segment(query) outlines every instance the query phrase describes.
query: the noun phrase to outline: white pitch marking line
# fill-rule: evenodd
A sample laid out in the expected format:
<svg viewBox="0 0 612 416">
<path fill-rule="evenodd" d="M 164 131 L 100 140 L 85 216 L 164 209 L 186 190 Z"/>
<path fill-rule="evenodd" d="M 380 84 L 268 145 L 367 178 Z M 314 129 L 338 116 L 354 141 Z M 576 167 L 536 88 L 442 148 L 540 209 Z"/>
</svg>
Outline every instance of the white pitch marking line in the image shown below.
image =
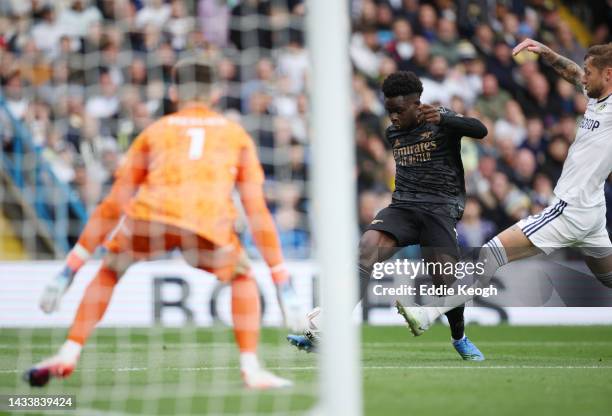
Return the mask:
<svg viewBox="0 0 612 416">
<path fill-rule="evenodd" d="M 472 366 L 436 366 L 418 365 L 408 366 L 363 366 L 362 369 L 367 370 L 389 370 L 432 369 L 449 370 L 456 369 L 469 370 L 492 369 L 612 369 L 612 366 L 511 366 L 482 366 L 478 365 Z M 138 367 L 108 368 L 100 368 L 96 369 L 90 368 L 75 371 L 79 372 L 98 372 L 102 371 L 111 372 L 139 372 L 152 370 L 157 371 L 209 371 L 238 370 L 239 366 L 219 366 L 215 367 L 170 367 L 160 368 Z M 319 368 L 315 366 L 295 366 L 293 367 L 268 367 L 269 370 L 290 371 L 313 371 Z M 6 374 L 11 373 L 18 373 L 24 371 L 16 369 L 0 369 L 0 373 Z"/>
</svg>

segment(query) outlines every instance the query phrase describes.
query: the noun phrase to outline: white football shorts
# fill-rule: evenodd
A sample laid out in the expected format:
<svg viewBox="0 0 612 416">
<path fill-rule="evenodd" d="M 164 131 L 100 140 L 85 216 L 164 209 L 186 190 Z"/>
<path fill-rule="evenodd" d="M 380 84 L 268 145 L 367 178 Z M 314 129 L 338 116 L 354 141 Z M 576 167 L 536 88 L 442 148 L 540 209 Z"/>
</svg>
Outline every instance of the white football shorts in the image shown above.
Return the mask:
<svg viewBox="0 0 612 416">
<path fill-rule="evenodd" d="M 612 244 L 606 228 L 606 206 L 590 208 L 572 206 L 556 197 L 553 203 L 538 214 L 530 216 L 519 221 L 517 225 L 534 245 L 547 254 L 551 253 L 556 249 L 564 247 L 579 247 L 584 255 L 597 258 L 602 258 L 612 254 Z"/>
</svg>

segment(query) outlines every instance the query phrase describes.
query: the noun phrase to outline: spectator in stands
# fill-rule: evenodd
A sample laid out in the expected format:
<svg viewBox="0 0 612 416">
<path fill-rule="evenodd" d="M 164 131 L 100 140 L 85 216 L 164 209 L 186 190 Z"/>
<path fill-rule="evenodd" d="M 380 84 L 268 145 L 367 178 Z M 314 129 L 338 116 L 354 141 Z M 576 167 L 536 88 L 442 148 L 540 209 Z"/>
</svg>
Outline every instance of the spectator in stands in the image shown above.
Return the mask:
<svg viewBox="0 0 612 416">
<path fill-rule="evenodd" d="M 483 77 L 486 69 L 483 61 L 478 56 L 476 50 L 472 44 L 466 41 L 461 41 L 458 45 L 458 52 L 461 64 L 456 66 L 455 76 L 460 86 L 460 97 L 464 100 L 465 104 L 471 108 L 474 104 L 479 95 L 481 95 L 483 90 Z"/>
<path fill-rule="evenodd" d="M 419 6 L 418 14 L 417 33 L 425 38 L 428 42 L 432 42 L 436 40 L 438 36 L 436 31 L 437 21 L 437 15 L 435 10 L 433 6 L 429 4 L 423 4 Z"/>
<path fill-rule="evenodd" d="M 148 71 L 146 63 L 141 57 L 136 57 L 132 59 L 129 65 L 126 69 L 126 73 L 124 77 L 128 84 L 140 89 L 144 89 L 148 83 Z"/>
<path fill-rule="evenodd" d="M 502 89 L 508 91 L 514 91 L 517 86 L 512 74 L 515 68 L 515 64 L 512 55 L 512 51 L 509 45 L 504 40 L 496 40 L 493 51 L 493 55 L 488 57 L 486 61 L 487 72 L 494 75 Z"/>
<path fill-rule="evenodd" d="M 375 26 L 369 26 L 360 31 L 353 34 L 350 41 L 350 47 L 349 52 L 353 63 L 358 71 L 362 73 L 371 79 L 377 79 L 379 74 L 378 70 L 382 59 L 384 55 L 379 42 Z"/>
<path fill-rule="evenodd" d="M 375 26 L 377 23 L 377 9 L 376 4 L 374 0 L 363 0 L 360 7 L 359 13 L 357 13 L 357 17 L 354 22 L 358 27 Z"/>
<path fill-rule="evenodd" d="M 14 70 L 5 77 L 2 81 L 3 93 L 5 97 L 7 104 L 9 110 L 14 117 L 21 120 L 25 115 L 29 105 L 28 94 L 25 93 L 22 79 L 20 71 Z"/>
<path fill-rule="evenodd" d="M 504 116 L 495 122 L 495 137 L 501 137 L 510 138 L 515 146 L 519 146 L 522 142 L 526 134 L 526 122 L 520 105 L 514 100 L 509 100 L 506 104 L 506 110 Z"/>
<path fill-rule="evenodd" d="M 438 20 L 437 29 L 437 37 L 431 46 L 431 54 L 443 56 L 450 66 L 456 65 L 460 58 L 458 47 L 457 29 L 454 21 L 444 18 Z"/>
<path fill-rule="evenodd" d="M 415 36 L 413 39 L 414 52 L 412 58 L 406 62 L 402 63 L 399 67 L 399 69 L 404 70 L 411 71 L 421 78 L 427 74 L 430 60 L 430 46 L 428 40 L 421 36 Z"/>
<path fill-rule="evenodd" d="M 302 33 L 304 6 L 302 0 L 276 1 L 242 0 L 233 2 L 168 0 L 109 1 L 65 0 L 61 2 L 0 1 L 0 70 L 2 93 L 12 114 L 24 121 L 35 142 L 44 147 L 44 154 L 61 181 L 83 185 L 85 170 L 89 180 L 108 186 L 113 179 L 109 174 L 135 135 L 155 117 L 168 112 L 174 106 L 169 93 L 170 69 L 181 54 L 205 53 L 218 57 L 217 107 L 240 118 L 257 142 L 271 188 L 279 181 L 302 183 L 308 176 L 307 82 L 310 65 Z M 379 91 L 379 79 L 399 69 L 412 71 L 425 80 L 423 101 L 438 102 L 460 113 L 480 118 L 490 131 L 488 137 L 478 142 L 464 142 L 462 151 L 466 173 L 467 191 L 482 204 L 482 219 L 476 222 L 478 206 L 471 199 L 466 207 L 466 223 L 474 224 L 489 220 L 501 229 L 518 210 L 536 212 L 548 204 L 576 127 L 576 116 L 584 112 L 587 100 L 569 84 L 540 69 L 536 55 L 522 54 L 512 60 L 509 46 L 527 36 L 540 39 L 581 63 L 585 50 L 556 8 L 536 12 L 533 6 L 507 7 L 499 3 L 494 8 L 481 2 L 362 1 L 352 2 L 351 57 L 354 67 L 352 106 L 355 116 L 360 204 L 370 213 L 393 186 L 393 157 L 384 137 L 386 118 Z M 297 208 L 278 210 L 288 245 L 307 244 L 302 189 Z M 11 127 L 4 121 L 0 125 L 3 149 L 11 150 Z M 609 42 L 608 26 L 594 29 L 594 43 Z M 257 57 L 257 65 L 246 63 L 244 51 Z M 243 18 L 259 22 L 257 26 L 240 27 Z M 198 20 L 191 17 L 197 8 Z"/>
<path fill-rule="evenodd" d="M 34 25 L 32 29 L 32 36 L 37 47 L 40 51 L 44 52 L 47 57 L 52 59 L 59 53 L 59 41 L 62 34 L 61 29 L 57 21 L 57 17 L 54 9 L 52 5 L 46 5 L 42 11 L 42 21 Z"/>
<path fill-rule="evenodd" d="M 376 9 L 376 26 L 378 30 L 377 35 L 379 39 L 379 43 L 384 46 L 388 44 L 393 38 L 393 33 L 391 29 L 393 21 L 393 12 L 389 4 L 385 2 L 379 2 Z"/>
<path fill-rule="evenodd" d="M 108 119 L 113 117 L 116 115 L 119 108 L 119 99 L 117 95 L 117 86 L 113 81 L 108 71 L 102 71 L 100 75 L 99 84 L 99 89 L 98 93 L 87 100 L 85 109 L 88 115 L 100 119 Z"/>
<path fill-rule="evenodd" d="M 269 50 L 273 48 L 272 33 L 270 29 L 270 14 L 271 2 L 255 0 L 245 0 L 238 3 L 231 11 L 231 19 L 238 23 L 248 21 L 249 19 L 261 22 L 256 27 L 244 25 L 249 28 L 241 29 L 237 26 L 232 25 L 230 29 L 230 38 L 235 47 L 241 51 L 253 48 L 261 48 L 265 50 Z"/>
<path fill-rule="evenodd" d="M 498 155 L 497 166 L 497 170 L 505 174 L 509 179 L 513 180 L 514 170 L 514 166 L 516 155 L 517 150 L 515 145 L 512 139 L 508 137 L 496 137 L 496 146 Z"/>
<path fill-rule="evenodd" d="M 472 42 L 482 56 L 489 57 L 493 55 L 493 53 L 495 42 L 495 35 L 493 31 L 489 25 L 482 23 L 476 27 L 474 36 Z"/>
<path fill-rule="evenodd" d="M 576 40 L 569 26 L 566 22 L 562 21 L 557 25 L 556 32 L 556 39 L 559 44 L 559 48 L 558 53 L 577 63 L 578 65 L 582 65 L 586 51 Z"/>
<path fill-rule="evenodd" d="M 467 197 L 464 212 L 462 219 L 458 222 L 457 226 L 458 242 L 461 247 L 480 247 L 492 237 L 495 235 L 497 229 L 494 223 L 481 217 L 481 213 L 482 209 L 479 201 L 473 197 Z"/>
<path fill-rule="evenodd" d="M 529 117 L 526 122 L 526 134 L 520 146 L 521 149 L 527 149 L 533 153 L 539 165 L 540 165 L 544 162 L 548 145 L 548 139 L 545 133 L 543 123 L 541 119 L 537 117 Z"/>
<path fill-rule="evenodd" d="M 171 16 L 172 10 L 172 6 L 164 2 L 164 0 L 144 0 L 145 6 L 140 9 L 137 13 L 135 22 L 137 28 L 144 29 L 148 24 L 160 29 L 164 28 Z"/>
<path fill-rule="evenodd" d="M 543 120 L 546 127 L 550 127 L 558 118 L 561 107 L 558 99 L 550 94 L 550 88 L 547 79 L 540 73 L 536 73 L 528 79 L 527 86 L 527 93 L 518 97 L 519 102 L 527 115 L 539 117 Z"/>
<path fill-rule="evenodd" d="M 93 210 L 100 199 L 101 195 L 101 183 L 93 180 L 92 175 L 88 172 L 84 162 L 80 157 L 76 157 L 73 163 L 74 176 L 70 182 L 70 184 L 77 192 L 81 201 L 82 201 L 89 212 Z"/>
<path fill-rule="evenodd" d="M 567 143 L 571 143 L 575 139 L 576 133 L 577 123 L 577 119 L 575 115 L 571 114 L 561 114 L 558 121 L 554 126 L 549 129 L 552 135 L 558 135 L 564 139 Z"/>
<path fill-rule="evenodd" d="M 534 176 L 537 166 L 535 156 L 528 149 L 521 149 L 516 152 L 515 162 L 513 167 L 514 169 L 512 181 L 520 190 L 526 193 L 529 193 L 533 186 Z"/>
<path fill-rule="evenodd" d="M 170 34 L 172 47 L 176 50 L 184 50 L 187 46 L 188 37 L 189 33 L 193 32 L 195 27 L 195 19 L 188 15 L 184 0 L 173 0 L 171 3 L 171 13 L 166 25 L 165 28 Z"/>
<path fill-rule="evenodd" d="M 497 79 L 493 74 L 488 73 L 483 76 L 482 94 L 476 101 L 475 106 L 478 111 L 485 116 L 493 120 L 500 118 L 505 114 L 507 102 L 512 98 L 506 91 L 499 89 L 499 85 Z"/>
<path fill-rule="evenodd" d="M 442 56 L 433 56 L 429 66 L 429 73 L 421 80 L 423 84 L 423 92 L 420 97 L 423 103 L 441 105 L 446 107 L 450 106 L 451 98 L 455 95 L 462 95 L 461 86 L 453 77 L 449 76 L 449 70 L 447 60 Z"/>
<path fill-rule="evenodd" d="M 268 58 L 262 58 L 257 63 L 255 67 L 255 76 L 251 79 L 243 83 L 241 87 L 242 94 L 243 112 L 248 114 L 250 111 L 250 101 L 253 94 L 257 93 L 261 93 L 273 96 L 276 91 L 276 76 L 273 62 Z"/>
<path fill-rule="evenodd" d="M 310 63 L 307 52 L 304 47 L 303 35 L 299 32 L 292 32 L 289 43 L 279 51 L 278 58 L 278 73 L 283 76 L 287 76 L 291 80 L 290 90 L 293 94 L 297 94 L 301 93 L 305 90 L 306 82 L 308 75 L 308 71 Z"/>
<path fill-rule="evenodd" d="M 553 136 L 548 145 L 546 159 L 540 171 L 544 173 L 555 183 L 556 183 L 561 174 L 563 163 L 566 159 L 569 146 L 566 140 L 561 136 Z"/>
<path fill-rule="evenodd" d="M 102 15 L 95 5 L 90 4 L 90 0 L 70 0 L 70 7 L 64 8 L 58 17 L 58 23 L 61 33 L 69 36 L 73 38 L 82 38 L 86 36 L 88 29 L 93 23 L 102 20 Z"/>
<path fill-rule="evenodd" d="M 200 27 L 206 40 L 212 44 L 219 48 L 224 48 L 228 45 L 229 37 L 230 8 L 228 3 L 215 0 L 199 0 L 198 5 L 199 28 Z"/>
<path fill-rule="evenodd" d="M 498 172 L 493 175 L 491 182 L 491 192 L 497 203 L 503 212 L 500 222 L 505 223 L 509 222 L 514 223 L 528 214 L 528 210 L 530 203 L 529 198 L 509 181 L 508 177 L 503 172 Z"/>
<path fill-rule="evenodd" d="M 400 69 L 404 69 L 408 62 L 414 56 L 413 33 L 412 27 L 408 19 L 400 18 L 393 21 L 393 38 L 385 47 L 387 52 L 395 61 Z"/>
<path fill-rule="evenodd" d="M 546 175 L 541 173 L 537 173 L 534 177 L 533 184 L 533 188 L 530 192 L 530 196 L 533 202 L 538 205 L 543 209 L 549 205 L 555 198 L 553 190 L 553 185 L 551 179 Z"/>
<path fill-rule="evenodd" d="M 219 99 L 218 106 L 224 110 L 235 110 L 241 112 L 243 108 L 241 97 L 238 70 L 233 61 L 228 58 L 221 58 L 217 65 L 217 72 L 219 79 L 219 86 L 220 90 L 218 91 Z"/>
<path fill-rule="evenodd" d="M 560 112 L 563 114 L 576 114 L 577 112 L 575 107 L 576 103 L 574 97 L 576 94 L 576 90 L 574 86 L 562 78 L 559 78 L 556 83 L 556 94 L 559 98 Z"/>
</svg>

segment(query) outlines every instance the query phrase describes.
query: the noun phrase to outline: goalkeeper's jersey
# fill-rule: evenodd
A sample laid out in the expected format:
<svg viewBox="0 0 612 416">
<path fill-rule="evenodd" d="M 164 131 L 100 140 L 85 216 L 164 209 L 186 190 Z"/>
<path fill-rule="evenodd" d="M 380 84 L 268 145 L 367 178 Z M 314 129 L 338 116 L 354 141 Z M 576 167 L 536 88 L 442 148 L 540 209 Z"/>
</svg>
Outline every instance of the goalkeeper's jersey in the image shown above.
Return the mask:
<svg viewBox="0 0 612 416">
<path fill-rule="evenodd" d="M 261 187 L 264 177 L 253 140 L 239 125 L 202 105 L 194 105 L 162 118 L 145 129 L 135 140 L 116 174 L 120 180 L 134 183 L 139 189 L 127 206 L 126 213 L 132 218 L 169 224 L 194 232 L 219 245 L 227 245 L 234 233 L 234 224 L 237 212 L 232 200 L 232 193 L 237 183 Z"/>
<path fill-rule="evenodd" d="M 478 120 L 461 116 L 445 108 L 440 108 L 441 120 L 439 124 L 426 123 L 409 130 L 401 130 L 391 125 L 386 132 L 386 138 L 393 150 L 396 167 L 395 189 L 393 193 L 391 206 L 415 206 L 458 219 L 462 216 L 465 203 L 465 190 L 464 171 L 460 153 L 461 149 L 460 139 L 464 136 L 483 138 L 487 133 L 486 127 Z"/>
</svg>

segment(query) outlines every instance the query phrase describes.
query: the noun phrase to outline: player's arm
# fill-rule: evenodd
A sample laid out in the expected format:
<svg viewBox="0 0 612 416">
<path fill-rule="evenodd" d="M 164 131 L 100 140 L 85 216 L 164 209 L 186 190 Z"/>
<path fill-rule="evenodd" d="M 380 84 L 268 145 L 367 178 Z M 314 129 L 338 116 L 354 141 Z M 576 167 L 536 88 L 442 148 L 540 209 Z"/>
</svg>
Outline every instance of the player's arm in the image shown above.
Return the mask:
<svg viewBox="0 0 612 416">
<path fill-rule="evenodd" d="M 254 240 L 257 247 L 270 269 L 277 292 L 277 296 L 286 326 L 296 331 L 304 330 L 305 315 L 299 298 L 294 290 L 285 265 L 277 230 L 267 206 L 263 189 L 264 174 L 252 141 L 244 132 L 246 144 L 242 151 L 237 183 L 241 199 Z"/>
<path fill-rule="evenodd" d="M 427 104 L 422 104 L 419 108 L 419 119 L 425 122 L 437 124 L 450 130 L 455 134 L 461 137 L 465 136 L 480 139 L 484 138 L 488 133 L 486 126 L 479 120 L 475 118 L 461 116 L 444 108 L 432 106 Z"/>
<path fill-rule="evenodd" d="M 128 203 L 140 185 L 145 180 L 148 169 L 148 135 L 144 132 L 137 137 L 128 151 L 121 165 L 114 174 L 115 180 L 108 194 L 96 208 L 92 214 L 79 238 L 78 244 L 92 253 L 98 246 L 102 244 L 111 231 L 116 227 Z"/>
<path fill-rule="evenodd" d="M 526 39 L 514 48 L 512 53 L 515 55 L 526 49 L 528 51 L 538 54 L 548 64 L 553 67 L 558 74 L 566 80 L 581 89 L 583 88 L 582 84 L 582 80 L 584 73 L 583 69 L 577 64 L 571 60 L 556 53 L 552 49 L 541 43 L 532 39 Z"/>
<path fill-rule="evenodd" d="M 275 283 L 286 280 L 288 276 L 284 268 L 284 261 L 277 231 L 271 215 L 266 203 L 263 188 L 264 174 L 256 153 L 252 140 L 248 137 L 247 144 L 242 150 L 237 183 L 240 196 L 255 243 L 262 256 L 271 270 Z"/>
<path fill-rule="evenodd" d="M 146 176 L 148 158 L 147 139 L 143 132 L 135 141 L 129 150 L 122 164 L 115 174 L 115 181 L 109 193 L 96 208 L 88 220 L 76 244 L 67 255 L 63 268 L 45 287 L 39 303 L 42 310 L 47 313 L 51 313 L 57 310 L 62 296 L 71 284 L 77 272 L 95 251 L 115 228 L 123 214 L 125 207 Z"/>
</svg>

